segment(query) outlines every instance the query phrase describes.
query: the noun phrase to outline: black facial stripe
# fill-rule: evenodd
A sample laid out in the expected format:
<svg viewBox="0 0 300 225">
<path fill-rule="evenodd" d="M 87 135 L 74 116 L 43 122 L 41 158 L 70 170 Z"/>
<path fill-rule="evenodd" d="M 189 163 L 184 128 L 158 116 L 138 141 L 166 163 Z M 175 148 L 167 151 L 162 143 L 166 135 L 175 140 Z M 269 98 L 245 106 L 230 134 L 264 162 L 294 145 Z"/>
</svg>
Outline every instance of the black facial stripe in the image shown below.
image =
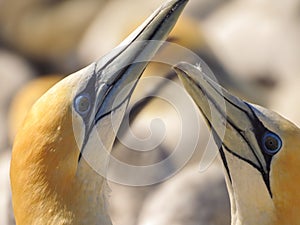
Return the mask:
<svg viewBox="0 0 300 225">
<path fill-rule="evenodd" d="M 214 128 L 210 125 L 211 127 L 213 136 L 218 148 L 221 158 L 223 162 L 223 164 L 227 173 L 230 183 L 232 183 L 231 175 L 227 161 L 224 151 L 222 146 L 223 146 L 221 139 L 219 137 L 216 132 Z"/>
<path fill-rule="evenodd" d="M 238 132 L 249 147 L 259 163 L 260 167 L 259 167 L 251 161 L 237 154 L 229 148 L 223 143 L 222 144 L 226 150 L 228 152 L 238 158 L 246 162 L 252 166 L 256 169 L 261 173 L 268 190 L 272 198 L 272 193 L 270 188 L 269 179 L 269 166 L 267 163 L 267 173 L 264 171 L 261 163 L 258 159 L 258 158 L 253 148 L 241 130 L 233 124 L 233 123 L 227 115 L 225 115 L 225 117 L 228 123 Z M 256 117 L 256 120 L 252 119 L 247 111 L 236 105 L 229 99 L 225 96 L 221 94 L 221 96 L 224 96 L 224 99 L 233 106 L 244 112 L 251 122 L 254 125 L 253 120 L 256 124 L 257 123 L 256 121 L 260 121 L 256 116 L 252 110 L 252 108 L 250 108 L 251 111 L 254 117 Z M 222 148 L 222 152 L 220 152 L 222 160 L 227 172 L 230 177 L 229 167 L 228 169 L 227 161 L 224 162 L 224 158 L 226 160 L 225 154 L 224 153 Z M 222 115 L 224 116 L 224 115 L 216 104 L 211 97 L 207 95 L 207 92 L 206 95 Z M 220 92 L 213 86 L 209 83 L 218 94 L 220 94 Z M 248 108 L 250 106 L 245 102 L 243 103 L 245 103 Z M 200 86 L 199 88 L 202 90 L 203 94 L 204 93 Z M 267 129 L 262 125 L 264 124 L 260 124 L 265 128 L 263 129 Z M 216 133 L 215 130 L 214 133 Z"/>
<path fill-rule="evenodd" d="M 113 63 L 114 60 L 118 58 L 118 56 L 119 56 L 125 51 L 126 51 L 133 42 L 137 40 L 136 39 L 140 36 L 140 34 L 144 32 L 145 30 L 149 25 L 156 17 L 160 12 L 159 10 L 155 16 L 153 16 L 153 17 L 148 23 L 136 36 L 124 49 L 111 59 L 104 64 L 102 68 L 104 68 L 108 66 L 109 64 Z M 156 33 L 155 31 L 153 35 Z M 151 37 L 148 39 L 151 39 L 152 35 Z M 160 24 L 159 28 L 161 26 Z"/>
<path fill-rule="evenodd" d="M 267 174 L 260 168 L 251 161 L 242 157 L 234 152 L 230 149 L 223 143 L 222 142 L 214 129 L 204 113 L 202 113 L 204 116 L 209 126 L 212 130 L 213 136 L 219 150 L 220 155 L 223 162 L 223 164 L 227 173 L 230 183 L 232 183 L 231 175 L 230 172 L 226 157 L 223 149 L 222 146 L 226 149 L 226 151 L 238 158 L 246 162 L 252 166 L 259 171 L 262 175 L 265 183 L 268 189 L 270 195 L 272 198 L 272 193 L 270 188 L 269 179 L 267 179 L 269 175 L 270 174 Z"/>
<path fill-rule="evenodd" d="M 93 120 L 95 121 L 89 129 L 87 131 L 87 127 L 85 130 L 86 130 L 85 133 L 86 134 L 84 140 L 79 156 L 78 161 L 79 162 L 82 156 L 82 153 L 89 137 L 91 132 L 94 125 L 98 123 L 99 119 L 100 120 L 111 113 L 119 108 L 123 105 L 126 100 L 128 100 L 131 94 L 131 91 L 122 102 L 114 108 L 110 110 L 104 114 L 100 116 L 97 120 Z"/>
<path fill-rule="evenodd" d="M 85 135 L 84 139 L 80 152 L 78 160 L 78 162 L 81 160 L 83 151 L 85 147 L 91 132 L 94 125 L 98 123 L 99 119 L 100 120 L 111 113 L 112 112 L 116 110 L 122 106 L 126 100 L 128 100 L 132 93 L 134 89 L 133 87 L 132 89 L 120 104 L 119 104 L 114 108 L 110 110 L 96 119 L 95 117 L 94 123 L 90 124 L 92 125 L 88 127 L 87 126 L 89 123 L 89 118 L 91 118 L 92 109 L 89 113 L 85 118 L 83 118 L 85 126 Z M 92 100 L 91 102 L 95 103 L 96 101 L 96 94 L 95 92 L 96 88 L 95 83 L 96 85 L 96 71 L 94 71 L 93 75 L 93 79 L 91 79 L 86 87 L 81 93 L 91 90 L 93 91 L 93 97 L 94 101 Z M 121 79 L 121 76 L 119 76 L 111 85 L 107 90 L 105 94 L 105 96 L 107 96 L 112 87 Z M 100 110 L 100 106 L 95 114 L 96 116 L 99 110 Z M 127 67 L 123 69 L 124 70 L 128 69 L 127 68 Z M 93 109 L 94 105 L 94 103 L 92 106 Z M 94 80 L 94 84 L 93 85 L 93 80 Z M 95 67 L 96 69 L 96 65 L 95 63 Z M 136 81 L 135 86 L 137 83 Z"/>
<path fill-rule="evenodd" d="M 219 152 L 222 160 L 223 162 L 223 164 L 227 173 L 230 183 L 232 183 L 231 175 L 230 172 L 227 161 L 224 151 L 222 147 L 222 144 L 219 148 Z"/>
<path fill-rule="evenodd" d="M 80 151 L 78 159 L 78 163 L 79 163 L 82 157 L 82 155 L 81 151 Z"/>
<path fill-rule="evenodd" d="M 263 171 L 263 167 L 260 161 L 259 160 L 257 155 L 256 155 L 254 150 L 250 143 L 244 135 L 242 130 L 238 128 L 228 116 L 223 112 L 219 106 L 215 101 L 208 93 L 204 91 L 200 85 L 196 84 L 196 85 L 205 95 L 209 100 L 215 107 L 221 115 L 225 118 L 229 125 L 231 125 L 241 136 L 246 143 L 247 143 L 260 166 L 262 168 L 258 170 L 264 173 Z M 226 98 L 225 97 L 223 98 L 235 107 L 238 107 Z M 249 119 L 250 121 L 251 119 L 248 114 L 249 113 L 245 113 Z M 238 109 L 240 109 L 239 106 Z M 244 109 L 243 112 L 245 112 Z M 210 82 L 209 84 L 211 85 Z M 222 94 L 221 96 L 223 96 Z M 218 93 L 219 95 L 219 92 Z"/>
<path fill-rule="evenodd" d="M 249 112 L 235 104 L 223 94 L 218 91 L 220 90 L 216 89 L 207 79 L 207 81 L 210 85 L 219 95 L 223 96 L 225 100 L 233 106 L 244 112 L 251 122 L 254 128 L 255 127 L 256 128 L 254 133 L 256 137 L 257 140 L 259 140 L 263 137 L 264 133 L 268 131 L 270 132 L 263 124 L 256 115 L 251 106 L 246 102 L 244 102 L 245 104 L 249 109 L 251 113 L 251 117 L 249 113 Z M 273 157 L 268 154 L 265 154 L 264 150 L 262 153 L 266 161 L 267 166 L 267 170 L 270 171 L 270 166 L 272 158 Z M 260 149 L 263 149 L 262 146 L 261 142 L 258 142 Z M 246 143 L 250 146 L 250 144 L 245 138 Z M 255 152 L 252 153 L 256 156 Z M 238 132 L 241 129 L 237 129 Z M 251 149 L 253 152 L 252 146 Z M 259 162 L 258 158 L 256 157 L 258 161 Z M 242 132 L 241 135 L 243 135 Z"/>
<path fill-rule="evenodd" d="M 101 119 L 109 114 L 113 111 L 117 109 L 129 98 L 130 94 L 120 103 L 120 104 L 103 115 L 99 118 L 94 120 L 94 122 L 90 123 L 91 114 L 93 111 L 94 110 L 90 110 L 89 114 L 85 117 L 82 117 L 85 127 L 85 135 L 84 139 L 80 152 L 78 160 L 78 162 L 81 160 L 83 151 L 86 145 L 91 132 L 95 124 Z M 93 92 L 93 96 L 91 101 L 93 104 L 91 108 L 93 109 L 95 107 L 96 97 L 96 92 L 95 90 L 97 89 L 96 84 L 96 72 L 94 69 L 93 77 L 89 82 L 85 89 L 80 93 L 82 93 L 86 92 L 90 93 L 91 91 Z M 107 90 L 105 94 L 105 96 L 107 96 L 112 87 L 120 78 L 119 76 L 118 79 L 115 80 Z M 95 114 L 96 116 L 97 114 L 97 113 L 100 109 L 101 104 L 99 107 L 99 108 Z M 96 65 L 95 63 L 95 67 L 96 69 Z M 87 125 L 91 124 L 90 125 L 90 126 Z"/>
<path fill-rule="evenodd" d="M 222 87 L 220 85 L 218 90 L 214 85 L 213 85 L 209 79 L 205 79 L 210 86 L 221 96 L 229 103 L 233 106 L 237 108 L 241 111 L 242 111 L 246 114 L 248 114 L 248 112 L 244 109 L 240 107 L 231 101 L 228 97 L 224 95 L 225 92 L 225 95 L 227 91 Z M 221 93 L 219 89 L 224 90 L 224 93 Z"/>
<path fill-rule="evenodd" d="M 112 59 L 107 62 L 106 63 L 103 67 L 104 68 L 108 66 L 109 64 L 113 63 L 115 59 L 119 56 L 125 51 L 129 48 L 129 47 L 140 35 L 149 25 L 155 18 L 160 12 L 159 10 L 157 13 L 149 22 L 131 42 L 130 44 L 129 44 L 120 52 Z M 95 120 L 95 122 L 93 125 L 97 123 L 100 120 L 111 113 L 113 111 L 114 111 L 122 106 L 125 101 L 131 96 L 131 92 L 132 93 L 134 88 L 133 88 L 128 95 L 119 105 L 105 113 Z M 92 127 L 87 130 L 87 128 L 86 127 L 85 138 L 83 144 L 82 149 L 80 153 L 78 161 L 80 161 L 80 160 L 82 156 L 82 152 L 85 146 L 89 136 L 92 129 Z M 160 28 L 164 22 L 163 20 L 157 27 L 153 33 L 149 38 L 150 41 Z M 113 86 L 120 80 L 122 76 L 119 75 L 110 86 L 110 87 L 106 93 L 105 95 L 107 95 L 112 86 Z M 123 74 L 123 72 L 127 70 L 130 65 L 128 65 L 121 70 L 120 69 L 119 74 Z M 167 19 L 171 13 L 172 15 L 172 11 L 173 10 L 169 11 L 166 17 Z M 95 66 L 94 74 L 98 73 L 96 71 L 97 63 L 96 61 Z M 139 56 L 139 53 L 136 54 L 135 59 Z M 144 72 L 141 72 L 141 76 L 142 74 Z M 145 70 L 145 69 L 146 68 L 142 69 Z"/>
<path fill-rule="evenodd" d="M 223 144 L 216 132 L 211 123 L 205 114 L 200 107 L 198 107 L 205 119 L 209 127 L 211 128 L 213 136 L 214 139 L 218 148 L 222 161 L 230 181 L 230 183 L 232 183 L 230 171 L 228 166 L 226 157 L 224 153 L 224 151 L 222 147 Z"/>
<path fill-rule="evenodd" d="M 250 165 L 252 166 L 260 172 L 262 176 L 269 193 L 272 199 L 272 193 L 269 180 L 269 171 L 266 173 L 258 167 L 251 161 L 242 157 L 234 152 L 230 149 L 224 144 L 223 145 L 227 152 L 228 152 L 241 160 L 245 161 L 246 162 Z M 226 171 L 228 166 L 226 161 L 224 164 L 224 162 L 223 157 L 222 156 L 223 163 L 224 165 L 225 163 Z M 221 156 L 225 153 L 224 152 L 220 152 Z M 224 157 L 226 160 L 225 156 L 224 154 Z"/>
<path fill-rule="evenodd" d="M 105 63 L 102 67 L 103 68 L 107 67 L 108 65 L 112 63 L 124 52 L 131 46 L 133 42 L 135 42 L 140 35 L 145 31 L 156 17 L 161 11 L 161 10 L 157 12 L 157 13 L 148 23 L 148 24 L 144 26 L 144 27 L 129 44 L 120 52 L 111 59 Z M 153 38 L 156 34 L 161 28 L 162 24 L 166 21 L 164 20 L 162 20 L 158 26 L 156 28 L 152 34 L 148 39 L 148 40 L 152 40 Z M 168 17 L 177 9 L 175 8 L 180 6 L 180 4 L 178 4 L 172 8 L 167 14 L 165 18 L 169 18 Z M 121 69 L 123 70 L 119 70 L 119 74 L 123 74 L 124 70 L 125 72 L 131 64 Z M 114 81 L 111 85 L 112 87 L 122 76 L 119 75 Z M 137 59 L 140 54 L 138 51 L 133 61 L 134 63 L 136 58 Z M 96 74 L 97 61 L 95 64 L 95 69 L 94 73 Z M 141 76 L 143 72 L 146 68 L 145 67 L 141 73 Z M 100 72 L 103 69 L 99 69 Z"/>
<path fill-rule="evenodd" d="M 132 43 L 136 41 L 141 34 L 142 33 L 146 30 L 153 21 L 161 11 L 160 9 L 156 14 L 144 27 L 135 37 L 125 48 L 111 59 L 104 64 L 102 68 L 104 68 L 108 66 L 108 65 L 112 63 L 124 52 L 132 45 Z M 152 34 L 148 39 L 148 40 L 152 40 L 156 33 L 160 30 L 162 25 L 164 22 L 164 20 L 162 20 L 158 26 L 156 28 Z M 166 16 L 167 19 L 171 14 L 172 14 L 175 9 L 174 7 L 172 10 L 170 10 Z M 138 51 L 135 59 L 139 56 L 140 53 Z M 180 4 L 179 4 L 175 6 L 178 7 L 179 7 Z M 128 68 L 126 67 L 123 69 L 125 70 Z M 134 59 L 133 62 L 135 61 Z M 116 82 L 115 80 L 114 83 Z M 116 80 L 118 80 L 117 78 Z"/>
<path fill-rule="evenodd" d="M 256 132 L 254 132 L 256 136 L 257 140 L 261 139 L 266 132 L 273 132 L 268 129 L 264 125 L 257 116 L 253 110 L 253 108 L 249 104 L 245 102 L 245 103 L 251 111 L 254 118 L 254 119 L 250 121 L 252 122 L 253 126 L 257 128 L 257 127 L 261 129 L 255 129 Z M 268 154 L 266 154 L 263 150 L 262 153 L 263 154 L 268 166 L 270 166 L 271 161 L 273 157 Z M 262 142 L 259 142 L 260 149 L 263 149 Z M 271 167 L 267 168 L 270 169 L 270 168 Z"/>
<path fill-rule="evenodd" d="M 253 109 L 249 104 L 245 102 L 245 103 L 249 108 L 251 111 L 254 118 L 255 119 L 251 120 L 254 128 L 255 126 L 255 131 L 254 133 L 256 137 L 257 141 L 258 140 L 261 140 L 263 136 L 266 132 L 271 132 L 270 130 L 266 128 L 256 115 L 253 110 Z M 267 168 L 267 174 L 262 174 L 265 182 L 268 188 L 269 192 L 272 198 L 272 192 L 271 190 L 269 176 L 270 172 L 270 168 L 271 162 L 273 158 L 273 155 L 266 154 L 263 150 L 262 142 L 260 141 L 258 141 L 258 144 L 263 155 L 265 159 Z"/>
<path fill-rule="evenodd" d="M 87 138 L 88 138 L 91 131 L 91 127 L 89 126 L 90 122 L 90 119 L 92 115 L 93 110 L 91 110 L 95 107 L 96 97 L 96 65 L 95 63 L 94 70 L 92 76 L 89 80 L 86 86 L 78 95 L 79 95 L 82 93 L 89 93 L 91 101 L 91 105 L 90 110 L 87 115 L 81 117 L 84 122 L 85 130 L 85 135 L 80 151 L 78 159 L 78 163 L 81 159 L 82 157 L 82 152 L 87 142 Z"/>
<path fill-rule="evenodd" d="M 124 100 L 114 108 L 113 108 L 100 116 L 99 118 L 95 119 L 95 124 L 97 124 L 100 120 L 108 115 L 122 106 L 125 101 L 129 99 L 130 94 L 128 94 Z"/>
<path fill-rule="evenodd" d="M 235 156 L 251 165 L 260 172 L 262 176 L 267 188 L 270 195 L 272 198 L 272 193 L 270 185 L 269 177 L 270 171 L 270 167 L 272 156 L 266 154 L 262 151 L 262 153 L 266 161 L 267 173 L 263 170 L 262 164 L 259 160 L 252 146 L 245 136 L 244 137 L 243 131 L 238 128 L 231 120 L 220 108 L 211 96 L 206 92 L 205 92 L 201 86 L 194 82 L 193 82 L 210 101 L 216 108 L 219 112 L 234 129 L 240 134 L 243 139 L 247 144 L 255 157 L 261 168 L 258 167 L 250 161 L 236 154 L 223 144 L 226 150 Z M 265 132 L 269 131 L 263 124 L 259 119 L 254 112 L 252 108 L 248 103 L 244 102 L 249 109 L 251 111 L 249 112 L 233 103 L 233 102 L 217 90 L 211 83 L 206 80 L 209 85 L 221 96 L 229 103 L 233 106 L 244 112 L 255 129 L 254 134 L 255 134 L 256 140 L 260 140 Z M 258 141 L 258 144 L 261 150 L 262 150 L 262 145 L 260 141 Z M 226 170 L 228 169 L 227 160 L 224 164 L 225 168 L 227 164 Z M 223 157 L 226 159 L 221 152 L 222 161 Z M 209 123 L 210 127 L 212 128 L 211 124 Z"/>
<path fill-rule="evenodd" d="M 152 17 L 152 18 L 134 38 L 125 48 L 111 59 L 106 62 L 102 67 L 102 68 L 106 68 L 109 64 L 113 63 L 118 57 L 130 47 L 133 42 L 137 40 L 140 36 L 149 26 L 157 16 L 158 15 L 159 15 L 162 10 L 162 9 L 157 11 L 156 15 Z M 92 129 L 92 125 L 88 129 L 86 125 L 85 129 L 85 136 L 82 148 L 80 152 L 78 162 L 79 162 L 82 156 L 82 152 Z M 99 120 L 118 108 L 128 99 L 131 94 L 133 90 L 131 90 L 130 94 L 115 108 L 106 113 L 94 122 L 97 123 Z M 161 27 L 165 20 L 162 20 L 150 37 L 147 39 L 152 40 L 155 35 L 161 28 Z M 181 3 L 175 5 L 167 14 L 165 18 L 169 18 L 170 16 L 183 2 L 179 2 Z M 95 69 L 94 71 L 93 77 L 96 78 L 94 75 L 98 75 L 97 71 L 101 71 L 103 69 L 100 69 L 96 71 L 97 63 L 95 63 Z M 113 86 L 121 77 L 120 75 L 115 79 L 115 80 L 111 86 Z M 89 117 L 83 118 L 85 123 L 85 124 L 89 124 L 90 123 L 86 123 L 86 118 L 88 118 L 92 115 L 89 114 Z M 95 90 L 96 79 L 93 83 L 94 85 L 94 93 L 96 89 Z M 140 55 L 139 51 L 135 57 L 135 59 Z M 126 67 L 122 70 L 125 70 L 129 67 Z M 96 99 L 96 95 L 94 95 L 94 100 Z M 122 74 L 120 70 L 119 74 L 121 74 Z M 92 82 L 88 82 L 91 83 L 92 83 Z"/>
<path fill-rule="evenodd" d="M 242 157 L 233 151 L 229 148 L 228 147 L 228 146 L 223 143 L 223 146 L 226 150 L 228 152 L 234 156 L 248 163 L 249 164 L 254 168 L 258 170 L 263 174 L 265 174 L 264 171 L 260 170 L 262 169 L 256 165 L 251 161 L 243 157 Z"/>
<path fill-rule="evenodd" d="M 224 96 L 224 94 L 220 93 L 221 92 L 217 89 L 215 87 L 209 80 L 206 80 L 210 85 L 219 95 L 223 96 L 224 99 L 233 106 L 244 112 L 251 122 L 254 128 L 255 127 L 259 127 L 261 131 L 261 135 L 260 138 L 257 134 L 260 132 L 255 132 L 255 134 L 257 138 L 258 141 L 262 136 L 266 131 L 272 132 L 270 130 L 266 128 L 256 115 L 251 106 L 246 102 L 244 102 L 244 103 L 250 111 L 252 116 L 253 117 L 251 117 L 249 112 L 246 110 L 240 107 L 231 101 L 228 97 Z M 270 159 L 269 155 L 268 155 L 263 152 L 262 153 L 267 161 L 267 163 Z M 261 142 L 258 142 L 259 145 L 262 150 Z M 223 89 L 221 86 L 220 88 L 223 90 Z M 226 90 L 223 91 L 226 93 Z"/>
</svg>

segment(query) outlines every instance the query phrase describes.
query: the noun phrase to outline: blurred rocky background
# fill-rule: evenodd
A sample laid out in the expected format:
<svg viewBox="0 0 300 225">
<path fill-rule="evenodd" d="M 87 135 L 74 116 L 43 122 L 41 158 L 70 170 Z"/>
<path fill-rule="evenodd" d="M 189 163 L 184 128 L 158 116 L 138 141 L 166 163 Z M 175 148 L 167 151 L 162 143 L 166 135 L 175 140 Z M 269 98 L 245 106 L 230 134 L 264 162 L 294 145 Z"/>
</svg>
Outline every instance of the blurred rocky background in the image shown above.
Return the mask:
<svg viewBox="0 0 300 225">
<path fill-rule="evenodd" d="M 161 225 L 165 224 L 184 225 L 221 225 L 230 224 L 230 207 L 221 167 L 215 157 L 207 157 L 209 151 L 214 156 L 217 151 L 215 146 L 210 140 L 210 135 L 201 116 L 181 86 L 170 65 L 159 62 L 152 62 L 146 71 L 132 98 L 127 117 L 120 131 L 112 153 L 115 159 L 130 165 L 136 166 L 136 171 L 125 171 L 115 162 L 111 163 L 109 173 L 111 190 L 109 211 L 115 225 Z M 135 0 L 0 0 L 0 176 L 0 225 L 14 224 L 10 200 L 9 173 L 9 161 L 14 137 L 28 110 L 35 101 L 53 85 L 65 76 L 81 68 L 104 55 L 117 45 L 163 2 L 163 0 L 146 1 Z M 219 83 L 238 96 L 252 102 L 273 109 L 300 126 L 300 108 L 298 103 L 300 79 L 300 0 L 191 0 L 169 39 L 174 45 L 164 45 L 155 60 L 160 61 L 175 62 L 179 60 L 200 63 L 195 56 L 200 57 L 212 71 Z M 139 168 L 160 163 L 167 162 L 146 173 L 138 173 Z M 133 146 L 141 146 L 142 150 Z"/>
</svg>

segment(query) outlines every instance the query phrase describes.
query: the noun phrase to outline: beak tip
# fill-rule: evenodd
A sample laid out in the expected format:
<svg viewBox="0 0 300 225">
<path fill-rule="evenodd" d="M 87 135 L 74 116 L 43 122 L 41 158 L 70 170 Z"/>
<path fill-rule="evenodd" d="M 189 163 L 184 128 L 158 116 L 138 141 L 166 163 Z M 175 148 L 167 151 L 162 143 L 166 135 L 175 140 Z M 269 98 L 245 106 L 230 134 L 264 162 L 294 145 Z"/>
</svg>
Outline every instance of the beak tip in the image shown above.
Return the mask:
<svg viewBox="0 0 300 225">
<path fill-rule="evenodd" d="M 186 62 L 182 62 L 184 61 L 180 62 L 172 66 L 172 69 L 176 71 L 176 72 L 183 73 L 184 73 L 184 72 L 186 69 L 188 63 Z"/>
<path fill-rule="evenodd" d="M 185 79 L 189 78 L 196 81 L 199 79 L 202 72 L 202 70 L 201 65 L 194 65 L 187 62 L 179 62 L 179 63 L 175 65 L 172 67 L 175 72 L 176 72 L 180 79 Z"/>
</svg>

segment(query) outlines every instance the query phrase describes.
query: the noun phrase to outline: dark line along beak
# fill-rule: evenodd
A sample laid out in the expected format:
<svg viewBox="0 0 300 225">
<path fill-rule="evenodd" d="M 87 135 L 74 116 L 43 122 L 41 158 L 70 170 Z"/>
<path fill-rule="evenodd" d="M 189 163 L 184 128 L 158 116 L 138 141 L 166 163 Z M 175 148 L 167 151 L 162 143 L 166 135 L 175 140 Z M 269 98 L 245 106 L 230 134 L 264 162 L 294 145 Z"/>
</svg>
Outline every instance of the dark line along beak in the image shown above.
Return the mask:
<svg viewBox="0 0 300 225">
<path fill-rule="evenodd" d="M 266 130 L 264 126 L 257 117 L 254 112 L 255 108 L 249 104 L 232 95 L 220 86 L 204 73 L 198 67 L 185 63 L 180 63 L 174 67 L 174 68 L 186 89 L 193 99 L 205 117 L 212 130 L 216 142 L 220 150 L 221 156 L 229 177 L 230 179 L 230 173 L 222 146 L 223 145 L 224 149 L 240 159 L 245 161 L 260 171 L 270 192 L 269 179 L 269 163 L 270 157 L 264 154 L 261 150 L 261 145 L 260 138 Z"/>
<path fill-rule="evenodd" d="M 184 8 L 188 0 L 170 0 L 153 13 L 145 22 L 117 47 L 101 59 L 89 66 L 84 76 L 88 79 L 87 86 L 77 95 L 89 93 L 93 110 L 86 114 L 84 120 L 86 125 L 85 137 L 82 146 L 83 150 L 89 138 L 89 135 L 95 125 L 99 123 L 101 119 L 120 108 L 124 109 L 129 100 L 137 82 L 141 76 L 148 63 L 155 54 L 166 39 L 169 33 L 172 29 Z M 81 158 L 81 153 L 79 159 Z"/>
<path fill-rule="evenodd" d="M 116 48 L 103 58 L 98 61 L 95 66 L 96 82 L 98 84 L 99 88 L 96 94 L 96 106 L 98 110 L 95 116 L 96 122 L 114 110 L 114 108 L 119 106 L 114 103 L 116 95 L 126 86 L 128 93 L 122 93 L 124 96 L 124 101 L 129 99 L 134 88 L 144 69 L 163 43 L 174 26 L 188 0 L 171 0 L 154 12 L 144 23 Z M 120 105 L 124 102 L 120 99 Z"/>
</svg>

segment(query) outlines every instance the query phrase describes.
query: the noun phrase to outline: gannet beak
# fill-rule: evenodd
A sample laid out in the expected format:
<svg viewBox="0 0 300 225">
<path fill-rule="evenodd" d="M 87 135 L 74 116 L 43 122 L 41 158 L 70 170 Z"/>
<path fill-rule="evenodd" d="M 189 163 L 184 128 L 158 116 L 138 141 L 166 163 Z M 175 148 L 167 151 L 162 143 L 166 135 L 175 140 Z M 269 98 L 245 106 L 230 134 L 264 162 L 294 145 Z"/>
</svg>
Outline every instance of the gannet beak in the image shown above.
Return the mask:
<svg viewBox="0 0 300 225">
<path fill-rule="evenodd" d="M 104 141 L 105 149 L 110 149 L 112 145 L 118 129 L 124 115 L 124 113 L 133 90 L 138 80 L 149 62 L 167 37 L 177 20 L 188 0 L 170 0 L 156 11 L 135 31 L 117 47 L 108 54 L 96 62 L 77 73 L 84 81 L 79 83 L 81 87 L 76 90 L 74 94 L 74 113 L 75 117 L 81 117 L 85 128 L 84 136 L 82 133 L 82 125 L 78 125 L 80 133 L 75 131 L 82 152 L 90 138 L 91 134 L 96 128 L 98 133 Z M 114 124 L 108 126 L 108 120 Z M 115 115 L 112 120 L 110 115 Z"/>
<path fill-rule="evenodd" d="M 272 157 L 280 148 L 281 143 L 277 142 L 277 135 L 272 133 L 261 121 L 258 115 L 264 116 L 259 107 L 246 102 L 232 95 L 220 86 L 204 73 L 198 67 L 185 63 L 180 63 L 174 67 L 188 93 L 190 94 L 206 119 L 208 124 L 212 130 L 215 140 L 218 146 L 223 163 L 231 183 L 231 176 L 225 153 L 228 153 L 239 159 L 249 164 L 260 172 L 267 187 L 271 195 L 269 180 L 270 162 Z M 270 146 L 271 149 L 266 149 L 265 145 Z M 267 139 L 269 134 L 272 139 Z"/>
<path fill-rule="evenodd" d="M 129 85 L 131 86 L 128 91 L 131 92 L 146 66 L 162 44 L 175 24 L 178 18 L 187 2 L 187 0 L 173 0 L 168 2 L 149 17 L 144 23 L 116 48 L 103 58 L 96 62 L 94 71 L 99 87 L 97 95 L 98 97 L 98 111 L 95 118 L 97 121 L 112 109 L 109 107 L 112 100 L 113 102 L 120 90 Z M 101 106 L 105 104 L 105 108 Z M 105 96 L 102 100 L 102 96 Z"/>
</svg>

